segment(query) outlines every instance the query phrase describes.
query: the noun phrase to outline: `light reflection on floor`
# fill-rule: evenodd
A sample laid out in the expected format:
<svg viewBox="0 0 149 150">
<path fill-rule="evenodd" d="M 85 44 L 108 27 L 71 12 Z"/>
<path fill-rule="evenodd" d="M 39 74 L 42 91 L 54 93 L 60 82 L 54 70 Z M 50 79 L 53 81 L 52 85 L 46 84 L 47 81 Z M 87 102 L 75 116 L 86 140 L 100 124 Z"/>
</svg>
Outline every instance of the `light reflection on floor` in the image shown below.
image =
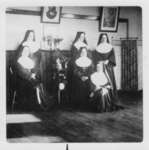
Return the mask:
<svg viewBox="0 0 149 150">
<path fill-rule="evenodd" d="M 45 143 L 55 143 L 59 142 L 57 143 L 61 142 L 65 142 L 65 140 L 60 137 L 56 136 L 40 136 L 42 135 L 38 136 L 37 135 L 35 136 L 30 136 L 18 138 L 12 138 L 8 139 L 8 142 L 17 143 L 26 143 L 30 142 L 37 143 L 42 143 L 40 142 Z"/>
<path fill-rule="evenodd" d="M 37 122 L 41 122 L 41 120 L 32 114 L 7 114 L 6 121 L 7 119 L 7 124 L 12 123 L 12 124 L 15 123 L 15 124 L 18 123 L 26 123 Z"/>
<path fill-rule="evenodd" d="M 52 110 L 48 112 L 35 112 L 25 113 L 7 114 L 7 138 L 8 142 L 22 143 L 25 142 L 53 143 L 70 142 L 141 142 L 143 138 L 143 118 L 142 97 L 135 95 L 128 95 L 124 94 L 120 96 L 122 102 L 124 106 L 124 109 L 116 111 L 104 113 L 100 113 L 93 111 L 89 110 L 85 110 L 73 108 L 59 107 Z"/>
</svg>

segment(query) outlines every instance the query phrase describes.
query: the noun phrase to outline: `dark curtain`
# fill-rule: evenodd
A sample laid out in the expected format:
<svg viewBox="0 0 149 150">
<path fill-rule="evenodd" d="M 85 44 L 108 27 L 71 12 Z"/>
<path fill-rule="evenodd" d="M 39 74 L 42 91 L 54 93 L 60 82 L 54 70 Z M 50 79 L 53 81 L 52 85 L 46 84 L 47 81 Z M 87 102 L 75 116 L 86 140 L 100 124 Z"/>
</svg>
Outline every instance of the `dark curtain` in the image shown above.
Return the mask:
<svg viewBox="0 0 149 150">
<path fill-rule="evenodd" d="M 137 59 L 137 40 L 127 39 L 123 40 L 121 40 L 121 59 L 122 57 L 121 61 L 122 71 L 121 69 L 122 74 L 121 79 L 121 84 L 122 90 L 137 90 L 138 88 L 138 70 L 137 65 L 138 67 L 137 62 L 138 64 Z"/>
</svg>

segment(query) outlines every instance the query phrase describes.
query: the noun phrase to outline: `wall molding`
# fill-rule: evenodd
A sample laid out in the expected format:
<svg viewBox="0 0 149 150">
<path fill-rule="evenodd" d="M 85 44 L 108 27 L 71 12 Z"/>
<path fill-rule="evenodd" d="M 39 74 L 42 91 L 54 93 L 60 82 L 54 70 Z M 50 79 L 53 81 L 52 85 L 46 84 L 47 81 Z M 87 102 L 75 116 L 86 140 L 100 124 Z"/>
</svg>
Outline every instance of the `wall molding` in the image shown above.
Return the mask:
<svg viewBox="0 0 149 150">
<path fill-rule="evenodd" d="M 27 15 L 40 16 L 41 15 L 41 11 L 35 11 L 29 10 L 15 9 L 8 9 L 10 10 L 6 10 L 6 14 L 12 14 L 23 15 Z"/>
<path fill-rule="evenodd" d="M 95 21 L 100 20 L 100 16 L 88 15 L 73 14 L 67 13 L 62 13 L 61 16 L 61 18 L 76 19 L 82 19 L 89 20 L 93 20 Z M 16 9 L 8 9 L 7 11 L 6 9 L 6 14 L 12 14 L 25 15 L 40 16 L 41 16 L 42 12 L 43 11 L 34 11 L 30 10 Z M 128 22 L 128 19 L 126 18 L 119 18 L 119 22 L 124 23 Z"/>
</svg>

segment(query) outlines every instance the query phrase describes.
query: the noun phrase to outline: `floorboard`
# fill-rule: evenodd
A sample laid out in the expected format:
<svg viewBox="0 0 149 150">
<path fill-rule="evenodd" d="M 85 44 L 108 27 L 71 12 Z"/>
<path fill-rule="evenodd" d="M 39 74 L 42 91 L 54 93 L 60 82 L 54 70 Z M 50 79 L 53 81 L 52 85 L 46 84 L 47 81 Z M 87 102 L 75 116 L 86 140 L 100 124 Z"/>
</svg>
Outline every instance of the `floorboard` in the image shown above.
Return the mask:
<svg viewBox="0 0 149 150">
<path fill-rule="evenodd" d="M 86 110 L 74 109 L 63 107 L 59 107 L 52 110 L 50 112 L 32 113 L 35 117 L 40 119 L 42 122 L 35 122 L 13 123 L 7 124 L 7 132 L 8 142 L 141 142 L 143 139 L 143 120 L 142 97 L 135 95 L 123 94 L 119 96 L 125 108 L 123 110 L 113 111 L 114 112 L 99 113 L 91 111 Z"/>
</svg>

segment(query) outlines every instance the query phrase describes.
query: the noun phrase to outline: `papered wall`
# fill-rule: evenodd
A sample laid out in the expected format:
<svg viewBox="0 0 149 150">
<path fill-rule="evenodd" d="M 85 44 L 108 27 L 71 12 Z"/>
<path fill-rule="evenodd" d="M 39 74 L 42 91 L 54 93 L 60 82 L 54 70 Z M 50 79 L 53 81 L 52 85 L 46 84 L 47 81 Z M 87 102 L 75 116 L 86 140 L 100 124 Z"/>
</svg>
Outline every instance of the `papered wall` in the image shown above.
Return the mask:
<svg viewBox="0 0 149 150">
<path fill-rule="evenodd" d="M 70 46 L 72 42 L 73 41 L 77 31 L 85 31 L 86 33 L 88 43 L 91 50 L 95 49 L 98 37 L 100 33 L 98 29 L 99 25 L 98 21 L 90 20 L 79 19 L 75 19 L 61 18 L 60 24 L 41 23 L 41 17 L 39 16 L 22 15 L 12 14 L 6 14 L 6 50 L 15 50 L 24 37 L 25 31 L 28 29 L 34 29 L 36 33 L 37 40 L 41 43 L 41 38 L 42 40 L 43 35 L 48 35 L 57 36 L 61 38 L 63 38 L 63 40 L 61 44 L 61 49 L 68 50 L 70 50 Z M 141 9 L 137 8 L 127 7 L 123 7 L 121 8 L 120 9 L 120 18 L 128 18 L 129 20 L 129 36 L 132 37 L 137 37 L 138 39 L 138 68 L 139 89 L 142 89 L 142 41 L 141 43 L 142 37 L 142 26 Z M 108 33 L 111 41 L 115 49 L 115 50 L 117 65 L 115 69 L 115 72 L 117 84 L 118 89 L 121 89 L 120 80 L 121 82 L 121 53 L 120 38 L 125 37 L 126 37 L 126 24 L 124 23 L 119 23 L 118 30 L 117 32 L 113 33 Z M 97 7 L 63 7 L 62 9 L 62 13 L 75 14 L 90 15 L 97 16 L 99 15 Z M 41 9 L 39 8 L 32 7 L 28 8 L 18 7 L 17 9 L 34 10 L 38 11 Z"/>
</svg>

